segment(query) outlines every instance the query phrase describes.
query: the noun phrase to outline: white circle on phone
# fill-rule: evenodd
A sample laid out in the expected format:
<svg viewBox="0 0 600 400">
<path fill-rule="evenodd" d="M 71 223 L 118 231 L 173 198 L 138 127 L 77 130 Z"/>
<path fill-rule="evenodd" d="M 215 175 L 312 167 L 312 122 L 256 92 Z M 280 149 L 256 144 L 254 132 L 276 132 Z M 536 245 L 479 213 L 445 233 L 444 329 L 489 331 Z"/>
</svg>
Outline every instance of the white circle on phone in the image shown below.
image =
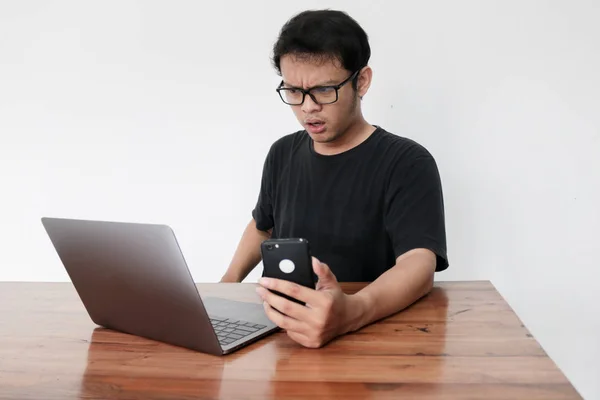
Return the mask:
<svg viewBox="0 0 600 400">
<path fill-rule="evenodd" d="M 287 259 L 284 259 L 280 261 L 279 266 L 282 272 L 286 273 L 290 273 L 294 271 L 295 267 L 295 265 L 291 260 Z"/>
</svg>

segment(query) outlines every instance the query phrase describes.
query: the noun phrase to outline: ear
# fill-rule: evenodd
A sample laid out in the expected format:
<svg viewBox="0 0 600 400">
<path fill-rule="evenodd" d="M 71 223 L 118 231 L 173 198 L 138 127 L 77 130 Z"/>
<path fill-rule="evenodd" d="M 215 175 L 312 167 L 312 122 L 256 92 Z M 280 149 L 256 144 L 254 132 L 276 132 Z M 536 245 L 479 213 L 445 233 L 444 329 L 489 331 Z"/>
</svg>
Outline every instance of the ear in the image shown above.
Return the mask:
<svg viewBox="0 0 600 400">
<path fill-rule="evenodd" d="M 372 80 L 372 76 L 373 72 L 370 66 L 365 66 L 360 72 L 358 77 L 357 88 L 358 95 L 362 99 L 368 91 L 370 87 Z"/>
</svg>

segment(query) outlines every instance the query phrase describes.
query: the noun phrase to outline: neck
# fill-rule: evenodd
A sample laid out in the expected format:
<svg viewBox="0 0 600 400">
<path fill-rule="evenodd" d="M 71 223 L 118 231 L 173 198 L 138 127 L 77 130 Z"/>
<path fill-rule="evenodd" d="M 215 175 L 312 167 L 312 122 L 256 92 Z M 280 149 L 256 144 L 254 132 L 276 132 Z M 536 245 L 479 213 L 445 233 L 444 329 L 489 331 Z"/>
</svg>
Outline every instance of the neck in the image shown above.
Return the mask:
<svg viewBox="0 0 600 400">
<path fill-rule="evenodd" d="M 361 116 L 354 122 L 338 137 L 330 142 L 322 143 L 314 142 L 314 150 L 318 153 L 324 155 L 334 155 L 342 153 L 351 149 L 357 146 L 367 139 L 375 130 L 376 128 L 370 124 Z"/>
</svg>

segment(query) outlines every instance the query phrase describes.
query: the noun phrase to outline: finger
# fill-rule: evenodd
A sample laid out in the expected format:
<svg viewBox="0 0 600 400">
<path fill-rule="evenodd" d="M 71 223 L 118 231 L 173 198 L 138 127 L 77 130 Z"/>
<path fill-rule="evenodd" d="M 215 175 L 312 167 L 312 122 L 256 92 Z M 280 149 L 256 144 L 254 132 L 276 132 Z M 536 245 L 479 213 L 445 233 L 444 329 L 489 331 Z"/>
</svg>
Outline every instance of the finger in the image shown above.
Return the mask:
<svg viewBox="0 0 600 400">
<path fill-rule="evenodd" d="M 282 314 L 276 309 L 272 307 L 266 300 L 263 304 L 264 309 L 267 316 L 272 322 L 282 329 L 289 331 L 303 332 L 307 328 L 304 328 L 302 323 L 292 318 Z"/>
<path fill-rule="evenodd" d="M 297 284 L 286 280 L 271 278 L 259 278 L 259 284 L 265 288 L 277 291 L 305 303 L 314 303 L 318 298 L 319 294 L 314 290 Z"/>
<path fill-rule="evenodd" d="M 281 313 L 297 320 L 305 322 L 309 320 L 311 311 L 304 306 L 287 299 L 259 286 L 256 290 L 260 297 L 270 305 Z"/>
<path fill-rule="evenodd" d="M 318 290 L 339 286 L 336 277 L 330 269 L 327 264 L 321 262 L 317 259 L 313 257 L 313 269 L 316 275 L 318 276 L 317 289 Z"/>
</svg>

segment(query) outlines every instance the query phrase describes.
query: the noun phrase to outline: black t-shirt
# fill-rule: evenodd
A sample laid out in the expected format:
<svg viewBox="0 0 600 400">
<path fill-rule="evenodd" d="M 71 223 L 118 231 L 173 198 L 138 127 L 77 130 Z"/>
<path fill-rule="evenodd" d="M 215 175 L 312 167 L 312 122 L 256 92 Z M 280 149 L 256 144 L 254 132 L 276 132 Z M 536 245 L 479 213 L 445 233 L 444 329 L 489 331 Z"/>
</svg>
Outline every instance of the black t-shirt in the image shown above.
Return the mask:
<svg viewBox="0 0 600 400">
<path fill-rule="evenodd" d="M 428 248 L 437 255 L 436 272 L 448 268 L 443 198 L 440 177 L 434 158 L 424 147 L 411 140 L 397 136 L 377 127 L 374 133 L 359 145 L 338 155 L 328 156 L 315 153 L 311 137 L 304 130 L 285 136 L 273 144 L 265 160 L 258 202 L 252 213 L 258 229 L 266 231 L 272 228 L 272 238 L 304 238 L 309 241 L 312 255 L 328 265 L 340 282 L 364 281 L 371 282 L 394 265 L 398 256 L 414 248 Z"/>
</svg>

